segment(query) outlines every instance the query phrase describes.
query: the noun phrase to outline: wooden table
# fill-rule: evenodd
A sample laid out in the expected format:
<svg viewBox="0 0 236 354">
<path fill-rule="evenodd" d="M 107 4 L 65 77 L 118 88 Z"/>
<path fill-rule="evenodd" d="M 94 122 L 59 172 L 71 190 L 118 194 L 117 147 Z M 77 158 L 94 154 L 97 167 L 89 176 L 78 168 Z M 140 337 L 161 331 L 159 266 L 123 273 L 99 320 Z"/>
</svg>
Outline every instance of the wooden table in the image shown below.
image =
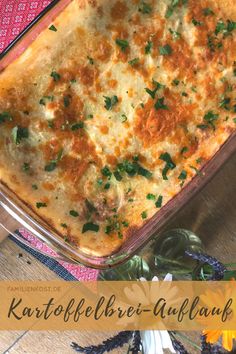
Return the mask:
<svg viewBox="0 0 236 354">
<path fill-rule="evenodd" d="M 235 181 L 236 171 L 236 155 L 234 155 L 218 174 L 185 208 L 181 210 L 176 218 L 171 222 L 170 227 L 178 227 L 190 229 L 202 238 L 208 253 L 217 257 L 220 261 L 229 263 L 236 262 L 236 185 Z M 0 332 L 0 353 L 21 354 L 25 353 L 30 354 L 47 354 L 74 353 L 70 347 L 70 342 L 75 341 L 82 345 L 98 344 L 104 339 L 108 337 L 111 333 L 97 333 L 69 331 L 67 332 L 39 332 L 26 331 L 22 332 Z M 1 243 L 0 250 L 0 279 L 43 280 L 49 280 L 58 279 L 55 274 L 21 249 L 12 240 L 6 239 Z M 123 347 L 122 349 L 114 351 L 114 353 L 127 353 L 127 347 Z M 5 233 L 1 229 L 0 234 L 1 239 L 5 237 Z M 199 352 L 190 348 L 190 354 Z M 18 253 L 23 253 L 23 257 L 17 258 Z M 30 265 L 26 262 L 30 259 Z M 12 224 L 13 229 L 16 227 Z"/>
</svg>

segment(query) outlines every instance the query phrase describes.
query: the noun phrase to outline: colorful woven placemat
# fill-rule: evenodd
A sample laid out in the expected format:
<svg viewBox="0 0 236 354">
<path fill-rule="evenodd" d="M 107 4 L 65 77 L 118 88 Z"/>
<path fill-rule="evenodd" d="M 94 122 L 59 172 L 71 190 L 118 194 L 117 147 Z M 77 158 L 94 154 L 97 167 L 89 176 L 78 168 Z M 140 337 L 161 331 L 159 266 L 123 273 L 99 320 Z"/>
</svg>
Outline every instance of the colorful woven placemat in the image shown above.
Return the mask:
<svg viewBox="0 0 236 354">
<path fill-rule="evenodd" d="M 19 33 L 52 1 L 46 0 L 0 0 L 0 52 L 2 52 Z M 78 280 L 82 281 L 93 280 L 97 279 L 98 271 L 81 266 L 72 264 L 67 262 L 57 261 L 51 257 L 56 255 L 50 248 L 38 240 L 25 229 L 20 229 L 18 233 L 37 249 L 46 253 L 48 257 L 39 253 L 31 248 L 23 245 L 12 236 L 9 237 L 20 246 L 52 270 L 59 276 L 67 280 Z"/>
</svg>

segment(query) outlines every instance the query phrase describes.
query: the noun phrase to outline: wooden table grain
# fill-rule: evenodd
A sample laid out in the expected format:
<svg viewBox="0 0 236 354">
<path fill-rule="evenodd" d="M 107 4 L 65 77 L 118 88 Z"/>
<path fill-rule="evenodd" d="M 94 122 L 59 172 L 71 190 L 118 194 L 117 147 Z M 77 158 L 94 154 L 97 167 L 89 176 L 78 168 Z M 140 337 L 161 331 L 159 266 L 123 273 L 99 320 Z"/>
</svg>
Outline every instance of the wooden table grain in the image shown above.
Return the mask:
<svg viewBox="0 0 236 354">
<path fill-rule="evenodd" d="M 208 185 L 187 205 L 183 208 L 169 225 L 169 228 L 184 228 L 192 230 L 201 237 L 208 253 L 216 257 L 221 261 L 225 263 L 236 262 L 236 184 L 235 180 L 236 174 L 236 155 L 234 155 Z M 98 343 L 114 333 L 86 332 L 69 331 L 65 332 L 48 332 L 18 331 L 12 332 L 2 331 L 0 334 L 0 353 L 21 354 L 33 354 L 37 353 L 42 354 L 54 354 L 74 353 L 69 344 L 74 341 L 84 346 Z M 17 246 L 13 241 L 5 238 L 6 234 L 5 230 L 0 230 L 0 238 L 2 242 L 0 246 L 0 280 L 11 280 L 15 279 L 22 280 L 50 280 L 57 279 L 56 275 L 38 261 Z M 8 224 L 13 230 L 16 226 L 6 214 L 5 218 L 8 219 Z M 127 352 L 127 346 L 113 352 L 118 354 Z M 198 353 L 200 352 L 189 349 L 190 353 Z M 20 258 L 16 257 L 20 253 L 24 255 Z M 190 334 L 196 338 L 196 333 Z"/>
</svg>

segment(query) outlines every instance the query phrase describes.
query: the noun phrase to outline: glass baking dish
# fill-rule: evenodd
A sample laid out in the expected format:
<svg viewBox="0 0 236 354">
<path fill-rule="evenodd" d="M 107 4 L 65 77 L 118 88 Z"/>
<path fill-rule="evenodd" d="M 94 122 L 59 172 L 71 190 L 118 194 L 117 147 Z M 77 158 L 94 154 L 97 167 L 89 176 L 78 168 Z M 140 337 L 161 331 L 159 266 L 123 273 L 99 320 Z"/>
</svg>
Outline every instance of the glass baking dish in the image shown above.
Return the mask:
<svg viewBox="0 0 236 354">
<path fill-rule="evenodd" d="M 124 243 L 120 249 L 113 255 L 106 257 L 94 257 L 86 254 L 64 242 L 63 238 L 51 228 L 31 210 L 13 193 L 6 187 L 0 183 L 0 226 L 20 241 L 31 247 L 34 247 L 23 239 L 9 227 L 9 217 L 6 222 L 6 212 L 17 221 L 17 224 L 26 229 L 41 241 L 51 247 L 56 253 L 55 258 L 80 263 L 87 266 L 100 269 L 104 269 L 115 266 L 124 262 L 131 257 L 147 244 L 153 236 L 157 237 L 173 216 L 211 179 L 227 160 L 236 150 L 236 133 L 233 133 L 211 160 L 206 163 L 199 174 L 194 177 L 188 184 L 142 227 Z M 8 47 L 0 56 L 0 72 L 25 50 L 33 41 L 42 30 L 48 26 L 59 13 L 69 4 L 71 0 L 54 0 L 50 4 Z"/>
</svg>

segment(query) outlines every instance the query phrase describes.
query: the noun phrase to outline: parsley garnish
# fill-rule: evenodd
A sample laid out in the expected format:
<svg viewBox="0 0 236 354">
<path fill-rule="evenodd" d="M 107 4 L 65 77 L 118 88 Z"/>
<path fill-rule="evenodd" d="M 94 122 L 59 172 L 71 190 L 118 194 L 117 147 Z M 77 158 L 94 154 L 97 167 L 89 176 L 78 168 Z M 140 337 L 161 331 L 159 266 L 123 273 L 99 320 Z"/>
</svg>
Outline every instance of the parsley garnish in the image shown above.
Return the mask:
<svg viewBox="0 0 236 354">
<path fill-rule="evenodd" d="M 97 212 L 97 210 L 91 202 L 87 199 L 85 200 L 85 204 L 87 208 L 90 213 Z"/>
<path fill-rule="evenodd" d="M 231 100 L 231 98 L 227 97 L 223 97 L 219 104 L 220 109 L 221 108 L 224 108 L 226 110 L 230 110 L 230 105 L 229 107 Z"/>
<path fill-rule="evenodd" d="M 71 99 L 71 96 L 69 95 L 65 96 L 64 95 L 63 102 L 64 100 L 64 105 L 66 108 L 69 107 Z"/>
<path fill-rule="evenodd" d="M 178 79 L 174 79 L 172 82 L 173 87 L 174 86 L 178 86 L 180 82 Z"/>
<path fill-rule="evenodd" d="M 127 40 L 119 39 L 117 38 L 115 42 L 116 42 L 116 44 L 120 47 L 123 52 L 127 51 L 126 50 L 129 46 L 129 44 Z"/>
<path fill-rule="evenodd" d="M 7 121 L 12 121 L 13 119 L 10 113 L 8 112 L 3 112 L 1 113 L 0 114 L 0 124 L 3 123 Z"/>
<path fill-rule="evenodd" d="M 147 193 L 146 199 L 151 200 L 155 200 L 156 198 L 157 197 L 153 194 L 149 193 L 148 195 Z"/>
<path fill-rule="evenodd" d="M 60 74 L 55 71 L 51 72 L 51 75 L 50 75 L 53 79 L 55 82 L 59 81 L 61 77 Z"/>
<path fill-rule="evenodd" d="M 155 99 L 156 92 L 160 89 L 164 88 L 166 86 L 162 84 L 160 84 L 160 83 L 153 80 L 153 84 L 156 86 L 154 90 L 148 89 L 150 88 L 145 88 L 146 92 L 154 99 Z"/>
<path fill-rule="evenodd" d="M 47 207 L 47 204 L 42 202 L 38 202 L 37 201 L 36 206 L 38 209 L 43 207 Z"/>
<path fill-rule="evenodd" d="M 38 186 L 35 184 L 33 184 L 32 187 L 32 189 L 37 190 L 38 190 Z"/>
<path fill-rule="evenodd" d="M 106 165 L 101 171 L 101 172 L 103 176 L 108 177 L 110 178 L 112 175 L 111 171 L 110 170 Z"/>
<path fill-rule="evenodd" d="M 153 49 L 153 43 L 150 41 L 148 41 L 146 46 L 145 47 L 145 54 L 150 54 L 151 52 L 152 47 Z"/>
<path fill-rule="evenodd" d="M 166 162 L 166 164 L 163 170 L 162 171 L 162 175 L 164 180 L 168 180 L 167 173 L 169 170 L 173 170 L 176 166 L 176 165 L 173 161 L 169 153 L 166 152 L 166 153 L 161 154 L 159 158 L 161 160 L 165 162 Z"/>
<path fill-rule="evenodd" d="M 61 227 L 65 228 L 69 228 L 68 227 L 66 223 L 61 223 Z"/>
<path fill-rule="evenodd" d="M 159 196 L 155 204 L 155 205 L 157 208 L 161 208 L 162 206 L 163 201 L 163 197 L 164 196 L 160 195 Z"/>
<path fill-rule="evenodd" d="M 25 139 L 29 137 L 29 133 L 28 128 L 20 127 L 21 126 L 17 126 L 12 129 L 12 136 L 13 140 L 16 145 L 19 145 L 22 139 Z"/>
<path fill-rule="evenodd" d="M 87 223 L 83 225 L 82 233 L 86 233 L 88 231 L 98 232 L 99 230 L 99 225 L 95 224 L 91 222 Z"/>
<path fill-rule="evenodd" d="M 184 146 L 181 150 L 181 152 L 180 150 L 181 155 L 188 151 L 188 147 Z"/>
<path fill-rule="evenodd" d="M 209 111 L 206 115 L 205 113 L 204 119 L 215 131 L 215 126 L 214 122 L 219 118 L 219 114 L 214 113 L 213 111 Z"/>
<path fill-rule="evenodd" d="M 50 163 L 45 166 L 45 171 L 50 172 L 52 172 L 56 168 L 59 161 L 61 160 L 63 152 L 63 148 L 62 150 L 61 148 L 58 154 L 56 159 L 51 161 Z"/>
<path fill-rule="evenodd" d="M 176 31 L 171 29 L 172 28 L 169 28 L 169 32 L 171 33 L 173 40 L 177 40 L 180 39 L 181 35 L 180 33 Z"/>
<path fill-rule="evenodd" d="M 162 97 L 160 98 L 159 98 L 155 104 L 155 109 L 157 110 L 161 109 L 166 110 L 168 110 L 168 106 L 164 104 L 164 99 L 166 98 Z"/>
<path fill-rule="evenodd" d="M 203 11 L 203 13 L 205 16 L 214 15 L 214 11 L 213 13 L 212 9 L 208 8 L 204 8 Z"/>
<path fill-rule="evenodd" d="M 138 64 L 139 62 L 139 58 L 135 58 L 129 61 L 128 62 L 129 65 L 134 66 Z"/>
<path fill-rule="evenodd" d="M 70 210 L 69 214 L 74 217 L 78 217 L 79 215 L 79 213 L 78 212 L 74 210 Z"/>
<path fill-rule="evenodd" d="M 201 26 L 202 24 L 202 23 L 193 18 L 192 21 L 193 25 L 196 26 Z"/>
<path fill-rule="evenodd" d="M 120 173 L 118 172 L 120 171 L 116 171 L 113 173 L 117 181 L 121 181 L 122 179 L 122 177 Z"/>
<path fill-rule="evenodd" d="M 163 46 L 159 46 L 159 51 L 161 56 L 162 55 L 164 56 L 172 54 L 172 50 L 173 51 L 171 46 L 168 44 L 167 44 Z"/>
<path fill-rule="evenodd" d="M 146 219 L 147 217 L 147 212 L 145 211 L 144 210 L 141 214 L 142 219 Z"/>
<path fill-rule="evenodd" d="M 87 57 L 87 58 L 90 64 L 93 65 L 94 65 L 94 59 L 88 56 Z"/>
<path fill-rule="evenodd" d="M 150 14 L 152 12 L 152 8 L 151 5 L 145 2 L 142 2 L 140 7 L 139 8 L 139 12 L 143 13 L 144 14 Z"/>
<path fill-rule="evenodd" d="M 30 168 L 30 167 L 29 163 L 24 163 L 22 167 L 22 171 L 27 172 L 29 172 Z"/>
<path fill-rule="evenodd" d="M 57 32 L 57 28 L 53 25 L 52 24 L 49 28 L 49 30 L 56 32 Z"/>
<path fill-rule="evenodd" d="M 105 191 L 106 190 L 110 189 L 110 185 L 111 187 L 110 183 L 106 183 L 104 187 Z"/>
<path fill-rule="evenodd" d="M 84 122 L 80 121 L 82 122 L 75 123 L 70 126 L 71 130 L 73 131 L 84 128 Z"/>
<path fill-rule="evenodd" d="M 103 106 L 107 109 L 105 110 L 111 110 L 118 102 L 118 97 L 115 95 L 111 97 L 105 96 L 103 96 L 105 100 L 105 105 Z"/>
<path fill-rule="evenodd" d="M 179 176 L 178 179 L 183 180 L 185 180 L 187 177 L 187 171 L 186 170 L 182 170 L 182 171 Z"/>
<path fill-rule="evenodd" d="M 40 99 L 39 104 L 40 104 L 45 106 L 46 104 L 45 100 L 48 100 L 52 102 L 54 100 L 54 96 L 44 96 Z"/>
</svg>

